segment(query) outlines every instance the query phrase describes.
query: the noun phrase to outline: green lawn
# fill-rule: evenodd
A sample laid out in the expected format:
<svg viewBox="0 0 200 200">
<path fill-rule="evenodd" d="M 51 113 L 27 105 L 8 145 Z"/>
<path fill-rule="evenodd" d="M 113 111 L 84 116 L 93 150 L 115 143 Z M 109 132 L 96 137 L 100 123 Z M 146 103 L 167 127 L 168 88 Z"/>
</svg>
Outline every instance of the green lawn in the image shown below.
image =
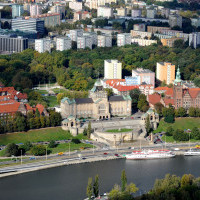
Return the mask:
<svg viewBox="0 0 200 200">
<path fill-rule="evenodd" d="M 62 89 L 56 88 L 52 90 L 56 93 L 63 93 L 67 91 L 66 89 Z"/>
<path fill-rule="evenodd" d="M 187 129 L 191 129 L 195 127 L 195 126 L 199 128 L 200 128 L 200 118 L 176 118 L 175 123 L 172 123 L 172 124 L 164 122 L 164 120 L 162 119 L 159 124 L 158 128 L 154 131 L 154 133 L 163 132 L 161 131 L 166 131 L 169 126 L 171 126 L 174 130 L 179 129 L 183 129 L 181 130 Z"/>
<path fill-rule="evenodd" d="M 46 98 L 48 102 L 47 102 L 49 107 L 54 107 L 59 104 L 57 102 L 57 97 L 55 96 L 46 96 L 48 97 L 44 97 Z"/>
<path fill-rule="evenodd" d="M 41 94 L 48 94 L 48 91 L 46 90 L 33 90 Z"/>
<path fill-rule="evenodd" d="M 63 152 L 68 152 L 69 150 L 69 143 L 65 143 L 57 145 L 55 148 L 52 148 L 48 149 L 52 151 L 50 152 L 54 154 L 56 153 Z M 80 150 L 81 147 L 87 148 L 91 148 L 94 146 L 90 144 L 86 144 L 82 143 L 78 144 L 70 143 L 70 151 L 79 150 Z"/>
<path fill-rule="evenodd" d="M 132 129 L 128 129 L 124 128 L 122 129 L 118 130 L 120 129 L 112 129 L 105 131 L 107 132 L 116 133 L 127 132 L 132 131 Z"/>
<path fill-rule="evenodd" d="M 27 141 L 34 142 L 45 141 L 56 140 L 60 140 L 69 139 L 73 137 L 70 133 L 66 131 L 61 129 L 61 127 L 53 127 L 55 128 L 50 128 L 35 130 L 31 130 L 27 132 L 22 132 L 7 134 L 1 134 L 0 137 L 0 145 L 6 145 L 9 143 L 23 143 Z M 80 139 L 87 138 L 81 134 L 76 137 Z"/>
</svg>

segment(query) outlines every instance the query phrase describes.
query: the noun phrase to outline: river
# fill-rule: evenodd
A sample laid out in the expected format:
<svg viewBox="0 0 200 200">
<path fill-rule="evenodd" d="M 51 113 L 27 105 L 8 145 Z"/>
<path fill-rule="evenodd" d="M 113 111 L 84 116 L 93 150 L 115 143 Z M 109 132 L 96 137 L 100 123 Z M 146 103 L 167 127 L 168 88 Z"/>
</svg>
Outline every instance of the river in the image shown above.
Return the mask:
<svg viewBox="0 0 200 200">
<path fill-rule="evenodd" d="M 0 179 L 0 199 L 3 200 L 83 200 L 86 196 L 86 189 L 88 177 L 93 177 L 97 174 L 99 174 L 100 182 L 100 192 L 103 193 L 111 190 L 112 186 L 116 183 L 120 184 L 120 178 L 121 172 L 124 168 L 127 174 L 128 182 L 134 182 L 140 190 L 139 189 L 138 195 L 148 191 L 153 185 L 156 178 L 163 178 L 166 173 L 176 174 L 180 176 L 186 173 L 190 173 L 197 177 L 200 176 L 200 157 L 192 157 L 176 156 L 176 158 L 153 160 L 146 160 L 134 161 L 122 159 L 90 163 L 75 165 L 65 166 L 43 170 L 6 177 Z"/>
</svg>

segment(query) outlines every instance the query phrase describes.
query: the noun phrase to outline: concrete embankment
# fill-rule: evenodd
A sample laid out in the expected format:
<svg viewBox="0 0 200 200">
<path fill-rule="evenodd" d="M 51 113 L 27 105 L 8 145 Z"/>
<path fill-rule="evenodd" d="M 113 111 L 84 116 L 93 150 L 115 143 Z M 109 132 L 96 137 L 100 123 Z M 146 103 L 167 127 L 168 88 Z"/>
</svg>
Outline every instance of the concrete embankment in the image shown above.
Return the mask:
<svg viewBox="0 0 200 200">
<path fill-rule="evenodd" d="M 98 157 L 83 159 L 78 160 L 68 161 L 67 160 L 62 162 L 56 163 L 48 163 L 41 166 L 38 166 L 36 165 L 29 168 L 23 169 L 24 168 L 14 170 L 14 169 L 10 172 L 0 174 L 0 178 L 18 174 L 30 172 L 40 170 L 56 167 L 58 167 L 68 165 L 80 164 L 84 163 L 88 163 L 102 161 L 118 159 L 121 159 L 125 157 L 108 156 L 106 157 Z"/>
</svg>

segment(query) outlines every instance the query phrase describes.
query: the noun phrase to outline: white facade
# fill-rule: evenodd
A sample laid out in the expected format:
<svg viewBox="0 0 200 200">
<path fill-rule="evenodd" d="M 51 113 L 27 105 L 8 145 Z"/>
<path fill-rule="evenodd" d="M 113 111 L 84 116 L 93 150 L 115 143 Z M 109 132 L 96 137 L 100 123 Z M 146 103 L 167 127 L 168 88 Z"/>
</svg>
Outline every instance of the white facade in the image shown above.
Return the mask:
<svg viewBox="0 0 200 200">
<path fill-rule="evenodd" d="M 136 31 L 145 31 L 145 24 L 134 24 L 133 29 Z"/>
<path fill-rule="evenodd" d="M 40 5 L 36 4 L 31 4 L 30 7 L 30 16 L 35 16 L 43 14 L 42 13 L 42 7 Z"/>
<path fill-rule="evenodd" d="M 122 63 L 117 60 L 104 60 L 104 79 L 121 79 L 122 77 Z"/>
<path fill-rule="evenodd" d="M 115 3 L 118 1 L 116 0 L 86 0 L 85 3 L 85 5 L 91 9 L 97 9 L 99 5 L 100 6 L 105 6 L 107 4 Z"/>
<path fill-rule="evenodd" d="M 85 49 L 87 47 L 91 49 L 92 49 L 92 37 L 86 37 L 82 36 L 84 37 L 77 37 L 77 49 Z"/>
<path fill-rule="evenodd" d="M 98 47 L 112 47 L 112 36 L 110 35 L 98 35 Z"/>
<path fill-rule="evenodd" d="M 200 18 L 191 18 L 191 25 L 197 27 L 199 27 L 200 25 Z"/>
<path fill-rule="evenodd" d="M 123 17 L 127 16 L 127 8 L 118 8 L 116 9 L 117 11 L 117 16 L 119 16 Z"/>
<path fill-rule="evenodd" d="M 92 39 L 92 43 L 93 45 L 97 45 L 97 33 L 93 32 L 86 32 L 88 33 L 83 33 L 83 36 L 87 37 L 91 37 Z"/>
<path fill-rule="evenodd" d="M 67 50 L 72 48 L 72 42 L 70 38 L 66 37 L 61 37 L 63 38 L 57 38 L 56 41 L 56 50 L 63 51 L 63 50 Z"/>
<path fill-rule="evenodd" d="M 189 46 L 191 46 L 195 48 L 196 49 L 199 44 L 200 46 L 200 32 L 197 32 L 189 34 Z"/>
<path fill-rule="evenodd" d="M 182 16 L 178 15 L 169 15 L 169 23 L 170 27 L 179 26 L 181 29 L 182 27 Z"/>
<path fill-rule="evenodd" d="M 47 39 L 36 39 L 35 42 L 35 50 L 39 52 L 39 53 L 43 53 L 47 51 L 50 52 L 51 52 L 51 40 Z"/>
<path fill-rule="evenodd" d="M 51 10 L 51 13 L 59 13 L 61 16 L 62 19 L 62 15 L 65 14 L 65 6 L 57 5 L 54 6 L 52 6 L 50 10 Z"/>
<path fill-rule="evenodd" d="M 12 6 L 12 18 L 18 17 L 22 16 L 22 15 L 24 12 L 23 6 L 21 5 L 15 4 L 13 5 Z"/>
<path fill-rule="evenodd" d="M 139 36 L 141 38 L 146 38 L 144 37 L 150 38 L 152 34 L 151 33 L 151 32 L 138 31 L 132 30 L 131 31 L 131 37 L 135 37 Z"/>
<path fill-rule="evenodd" d="M 132 10 L 131 11 L 131 16 L 136 18 L 137 17 L 141 17 L 142 13 L 143 12 L 139 9 L 134 9 Z"/>
<path fill-rule="evenodd" d="M 70 35 L 69 35 L 72 41 L 77 41 L 77 37 L 82 37 L 83 35 L 83 30 L 81 29 L 73 29 L 75 30 L 70 30 Z"/>
<path fill-rule="evenodd" d="M 82 2 L 78 2 L 74 1 L 75 2 L 69 2 L 69 8 L 71 8 L 73 10 L 78 11 L 82 10 Z"/>
<path fill-rule="evenodd" d="M 147 18 L 154 19 L 157 12 L 155 9 L 147 9 Z"/>
<path fill-rule="evenodd" d="M 144 39 L 132 38 L 132 43 L 138 44 L 140 46 L 148 46 L 152 44 L 157 44 L 157 40 L 150 40 Z"/>
<path fill-rule="evenodd" d="M 99 6 L 97 10 L 97 17 L 103 17 L 108 18 L 113 17 L 113 8 L 103 6 Z"/>
<path fill-rule="evenodd" d="M 122 46 L 126 45 L 131 44 L 131 37 L 130 33 L 121 33 L 123 34 L 118 34 L 117 37 L 117 46 Z"/>
</svg>

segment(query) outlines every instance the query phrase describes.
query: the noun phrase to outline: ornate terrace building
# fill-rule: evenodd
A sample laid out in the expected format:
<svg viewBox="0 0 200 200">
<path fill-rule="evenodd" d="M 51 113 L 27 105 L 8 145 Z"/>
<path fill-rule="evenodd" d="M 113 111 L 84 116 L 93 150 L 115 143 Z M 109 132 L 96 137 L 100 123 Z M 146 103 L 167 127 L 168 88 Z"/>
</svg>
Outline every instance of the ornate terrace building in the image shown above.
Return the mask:
<svg viewBox="0 0 200 200">
<path fill-rule="evenodd" d="M 123 96 L 112 96 L 108 97 L 107 93 L 103 88 L 99 79 L 95 84 L 93 88 L 90 90 L 88 98 L 70 99 L 66 97 L 61 100 L 61 114 L 63 118 L 68 118 L 69 116 L 73 116 L 77 118 L 82 118 L 80 117 L 89 118 L 87 117 L 98 119 L 104 119 L 109 118 L 112 116 L 130 116 L 132 111 L 131 109 L 131 105 L 132 101 L 129 95 L 127 96 L 121 95 Z"/>
</svg>

